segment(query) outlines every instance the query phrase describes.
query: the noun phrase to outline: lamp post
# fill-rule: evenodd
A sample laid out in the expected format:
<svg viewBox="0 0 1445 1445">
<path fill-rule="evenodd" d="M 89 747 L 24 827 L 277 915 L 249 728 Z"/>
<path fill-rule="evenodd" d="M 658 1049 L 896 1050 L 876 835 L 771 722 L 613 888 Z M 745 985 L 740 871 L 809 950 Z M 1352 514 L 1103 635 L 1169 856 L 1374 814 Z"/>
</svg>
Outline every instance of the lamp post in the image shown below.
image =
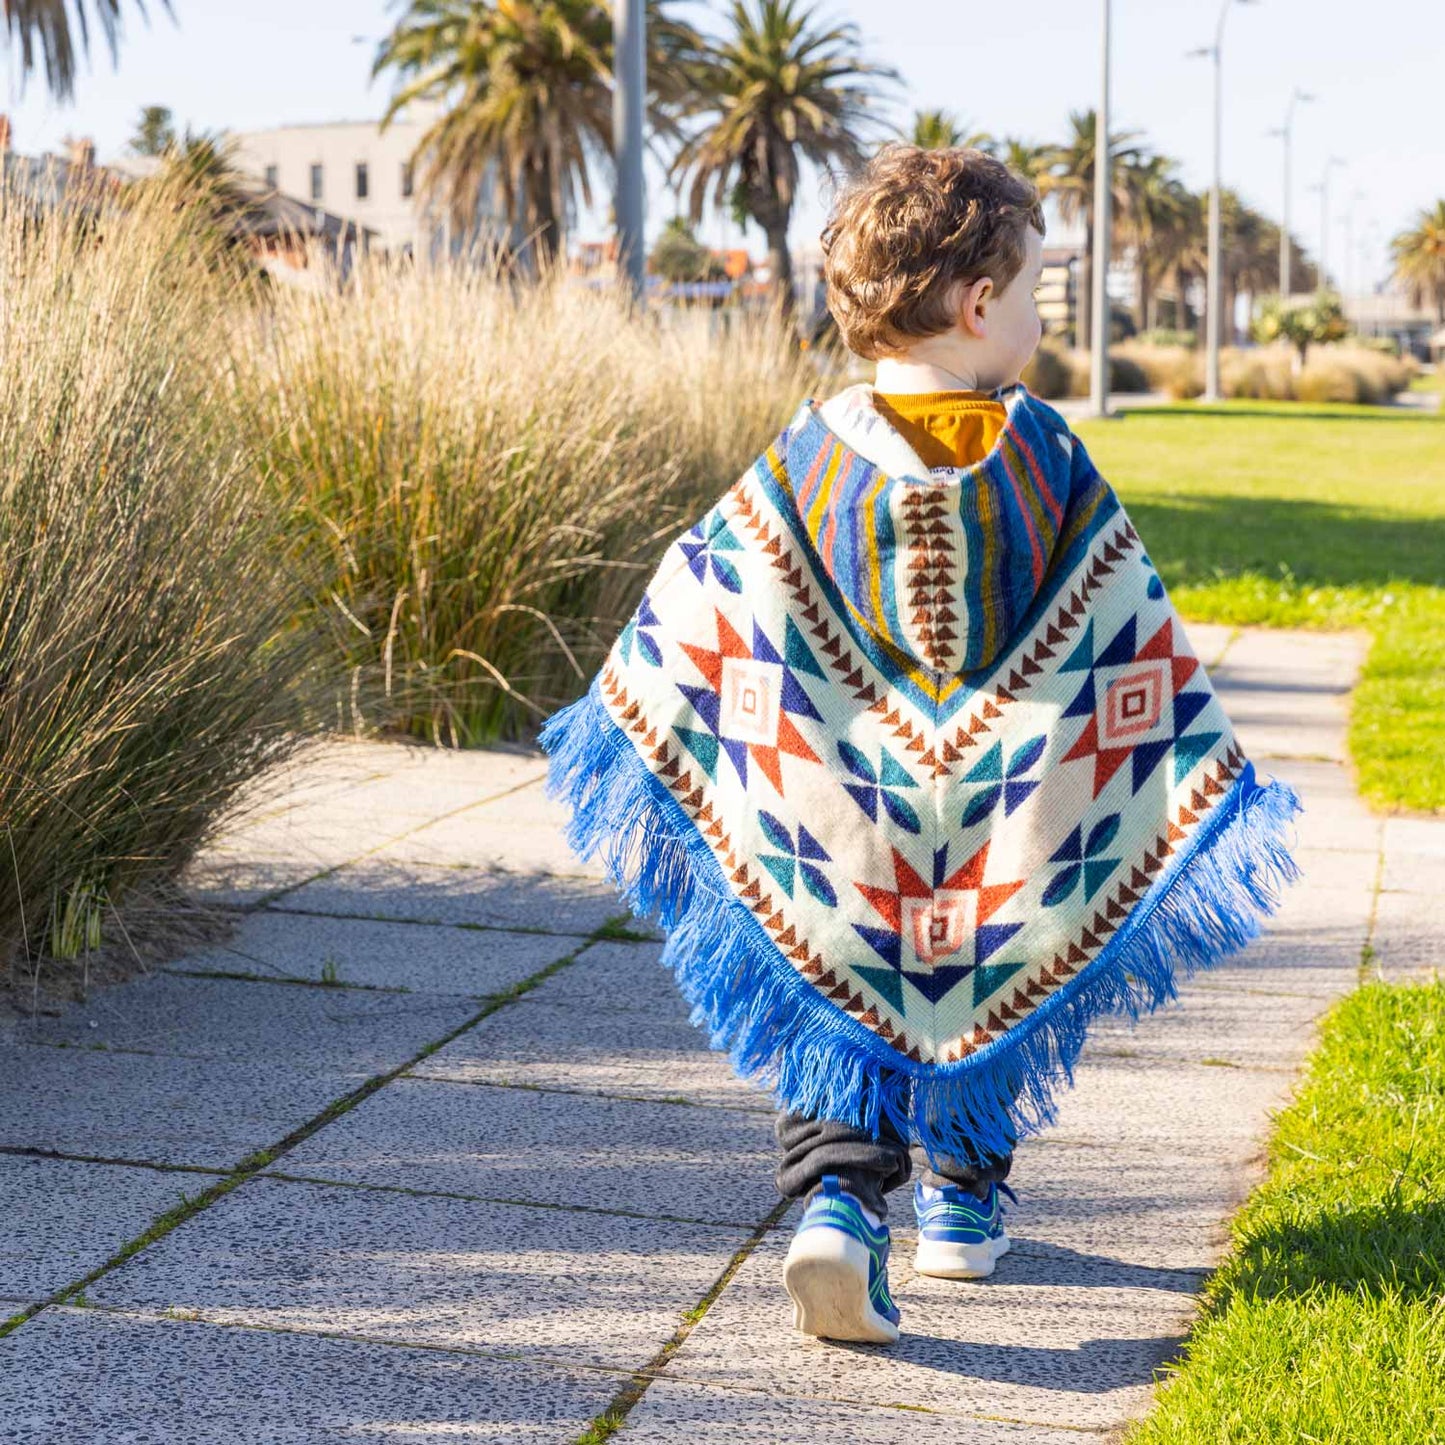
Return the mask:
<svg viewBox="0 0 1445 1445">
<path fill-rule="evenodd" d="M 1328 247 L 1329 177 L 1332 169 L 1346 164 L 1340 157 L 1331 156 L 1325 162 L 1321 175 L 1321 180 L 1310 187 L 1312 193 L 1317 192 L 1320 196 L 1321 205 L 1318 289 L 1323 290 L 1328 289 L 1328 274 L 1327 261 Z"/>
<path fill-rule="evenodd" d="M 614 0 L 614 75 L 613 120 L 616 173 L 615 213 L 620 267 L 628 279 L 634 298 L 642 300 L 645 274 L 643 164 L 643 117 L 646 90 L 645 19 L 644 0 Z"/>
<path fill-rule="evenodd" d="M 1291 273 L 1290 210 L 1291 196 L 1291 157 L 1293 114 L 1296 104 L 1313 102 L 1317 97 L 1296 87 L 1288 104 L 1283 127 L 1269 131 L 1269 135 L 1283 137 L 1283 183 L 1279 257 L 1279 290 L 1282 304 L 1286 302 L 1292 288 Z"/>
<path fill-rule="evenodd" d="M 1111 0 L 1103 0 L 1101 89 L 1096 124 L 1094 171 L 1094 248 L 1091 260 L 1091 307 L 1092 323 L 1091 382 L 1091 414 L 1100 418 L 1108 415 L 1108 367 L 1110 332 L 1107 279 L 1110 250 L 1112 176 L 1109 137 Z"/>
<path fill-rule="evenodd" d="M 1355 288 L 1355 258 L 1353 224 L 1354 209 L 1357 202 L 1365 198 L 1363 189 L 1355 188 L 1344 210 L 1342 224 L 1345 235 L 1345 256 L 1343 276 L 1343 292 L 1346 305 Z"/>
<path fill-rule="evenodd" d="M 1217 24 L 1214 45 L 1189 52 L 1191 57 L 1211 57 L 1214 69 L 1213 180 L 1210 195 L 1208 231 L 1208 272 L 1206 296 L 1206 321 L 1207 331 L 1205 401 L 1216 402 L 1220 399 L 1219 351 L 1221 324 L 1221 197 L 1222 103 L 1222 43 L 1225 25 L 1231 4 L 1253 4 L 1258 0 L 1223 0 Z"/>
</svg>

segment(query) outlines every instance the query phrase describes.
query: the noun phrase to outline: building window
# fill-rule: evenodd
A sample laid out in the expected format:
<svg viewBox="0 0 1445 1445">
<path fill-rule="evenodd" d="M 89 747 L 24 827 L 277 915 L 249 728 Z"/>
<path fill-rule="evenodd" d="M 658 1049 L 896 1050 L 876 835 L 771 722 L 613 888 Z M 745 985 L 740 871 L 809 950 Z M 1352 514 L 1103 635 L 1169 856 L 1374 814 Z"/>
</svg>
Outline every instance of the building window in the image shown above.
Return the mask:
<svg viewBox="0 0 1445 1445">
<path fill-rule="evenodd" d="M 323 166 L 318 163 L 310 165 L 310 198 L 315 202 L 321 201 L 323 197 Z"/>
<path fill-rule="evenodd" d="M 401 171 L 401 197 L 406 198 L 412 197 L 414 188 L 414 170 L 412 162 L 408 161 L 402 164 Z"/>
<path fill-rule="evenodd" d="M 366 162 L 360 162 L 356 164 L 355 171 L 356 199 L 363 200 L 368 199 L 369 189 L 369 183 L 368 166 Z"/>
<path fill-rule="evenodd" d="M 265 167 L 264 174 L 265 184 L 269 190 L 274 190 L 278 189 L 279 183 L 279 167 L 273 163 Z"/>
</svg>

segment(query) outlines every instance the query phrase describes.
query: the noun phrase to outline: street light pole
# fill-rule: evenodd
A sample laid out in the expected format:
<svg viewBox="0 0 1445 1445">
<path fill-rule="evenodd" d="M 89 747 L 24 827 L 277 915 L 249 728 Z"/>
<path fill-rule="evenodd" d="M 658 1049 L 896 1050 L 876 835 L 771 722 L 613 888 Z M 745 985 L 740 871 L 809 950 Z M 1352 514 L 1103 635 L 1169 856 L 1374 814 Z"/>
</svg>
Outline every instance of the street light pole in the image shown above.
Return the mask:
<svg viewBox="0 0 1445 1445">
<path fill-rule="evenodd" d="M 1343 219 L 1343 227 L 1345 234 L 1345 257 L 1343 274 L 1344 296 L 1346 305 L 1355 288 L 1355 260 L 1353 218 L 1356 203 L 1365 198 L 1364 190 L 1356 188 L 1345 208 Z"/>
<path fill-rule="evenodd" d="M 1208 269 L 1206 299 L 1206 325 L 1207 329 L 1205 401 L 1218 401 L 1221 395 L 1219 349 L 1222 318 L 1220 314 L 1222 285 L 1221 228 L 1222 76 L 1222 43 L 1225 25 L 1231 3 L 1254 4 L 1256 0 L 1222 0 L 1213 46 L 1196 49 L 1190 55 L 1212 57 L 1214 71 L 1213 180 L 1210 195 L 1208 230 Z"/>
<path fill-rule="evenodd" d="M 643 299 L 645 273 L 643 164 L 643 118 L 646 91 L 645 18 L 644 0 L 614 0 L 614 75 L 613 120 L 616 173 L 615 211 L 620 270 L 628 279 L 634 298 Z"/>
<path fill-rule="evenodd" d="M 1345 164 L 1341 158 L 1332 156 L 1327 159 L 1321 174 L 1321 180 L 1309 189 L 1319 192 L 1321 203 L 1318 290 L 1328 290 L 1328 277 L 1327 256 L 1328 252 L 1329 178 L 1331 169 Z"/>
<path fill-rule="evenodd" d="M 1108 373 L 1110 330 L 1107 284 L 1107 276 L 1111 246 L 1111 202 L 1112 186 L 1109 112 L 1110 108 L 1110 36 L 1111 0 L 1103 0 L 1101 89 L 1096 125 L 1094 169 L 1094 249 L 1091 261 L 1092 298 L 1091 414 L 1100 418 L 1108 415 Z"/>
<path fill-rule="evenodd" d="M 1291 198 L 1291 158 L 1293 113 L 1297 102 L 1313 102 L 1316 96 L 1295 88 L 1288 105 L 1283 126 L 1269 133 L 1283 138 L 1283 184 L 1279 255 L 1279 290 L 1282 303 L 1286 302 L 1292 290 L 1290 220 Z"/>
</svg>

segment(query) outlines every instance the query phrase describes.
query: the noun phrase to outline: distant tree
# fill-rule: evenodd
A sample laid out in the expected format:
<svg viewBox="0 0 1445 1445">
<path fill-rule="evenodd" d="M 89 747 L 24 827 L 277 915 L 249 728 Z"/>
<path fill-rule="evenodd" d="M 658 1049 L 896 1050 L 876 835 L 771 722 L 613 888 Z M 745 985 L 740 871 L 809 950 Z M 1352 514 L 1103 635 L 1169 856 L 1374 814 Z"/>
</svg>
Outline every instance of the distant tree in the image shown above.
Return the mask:
<svg viewBox="0 0 1445 1445">
<path fill-rule="evenodd" d="M 1395 275 L 1410 291 L 1417 306 L 1427 301 L 1435 308 L 1437 321 L 1445 325 L 1445 199 L 1436 201 L 1434 207 L 1418 212 L 1413 227 L 1396 235 L 1391 242 Z"/>
<path fill-rule="evenodd" d="M 1122 235 L 1131 243 L 1135 258 L 1137 283 L 1134 320 L 1137 331 L 1154 327 L 1154 291 L 1171 262 L 1181 233 L 1186 231 L 1193 218 L 1188 192 L 1177 176 L 1177 163 L 1166 156 L 1152 155 L 1126 167 L 1123 187 L 1130 204 L 1120 219 Z"/>
<path fill-rule="evenodd" d="M 0 12 L 8 41 L 19 44 L 21 80 L 33 72 L 38 63 L 44 70 L 47 87 L 56 99 L 72 99 L 79 53 L 89 54 L 92 12 L 115 64 L 121 30 L 122 0 L 0 0 Z M 145 16 L 145 0 L 135 0 L 137 10 Z M 160 6 L 170 12 L 170 0 L 159 0 Z"/>
<path fill-rule="evenodd" d="M 609 165 L 612 146 L 613 24 L 610 6 L 597 0 L 413 0 L 381 48 L 372 71 L 393 70 L 399 86 L 384 116 L 384 128 L 411 102 L 424 99 L 443 102 L 443 114 L 425 130 L 418 147 L 423 191 L 446 198 L 456 222 L 464 227 L 475 215 L 487 176 L 494 175 L 506 219 L 527 229 L 545 258 L 562 247 L 567 217 L 577 198 L 592 204 L 591 167 L 597 161 Z M 649 115 L 654 131 L 671 132 L 673 111 L 682 99 L 682 61 L 701 44 L 693 28 L 671 16 L 668 0 L 647 0 Z"/>
<path fill-rule="evenodd" d="M 690 223 L 684 217 L 675 217 L 667 223 L 655 244 L 649 260 L 650 270 L 670 283 L 683 283 L 726 279 L 726 272 L 722 263 L 696 236 Z"/>
<path fill-rule="evenodd" d="M 960 147 L 970 147 L 992 152 L 995 143 L 991 133 L 981 130 L 969 130 L 949 111 L 942 109 L 916 111 L 911 131 L 908 138 L 913 145 L 926 149 L 948 149 Z"/>
<path fill-rule="evenodd" d="M 1090 339 L 1094 228 L 1094 204 L 1096 144 L 1096 113 L 1092 109 L 1070 114 L 1071 135 L 1064 144 L 1051 148 L 1045 158 L 1039 178 L 1041 189 L 1057 197 L 1060 212 L 1066 222 L 1084 221 L 1085 245 L 1076 312 L 1076 345 L 1087 349 Z M 1127 214 L 1130 200 L 1125 184 L 1125 169 L 1142 161 L 1145 153 L 1139 143 L 1139 132 L 1118 132 L 1109 137 L 1110 176 L 1112 205 L 1117 214 Z"/>
<path fill-rule="evenodd" d="M 171 110 L 166 106 L 152 105 L 142 108 L 136 130 L 129 143 L 130 150 L 138 156 L 157 157 L 162 156 L 175 144 L 177 139 Z"/>
<path fill-rule="evenodd" d="M 746 215 L 766 236 L 773 284 L 783 308 L 792 309 L 792 265 L 787 236 L 804 160 L 823 170 L 861 166 L 870 134 L 879 124 L 871 107 L 880 83 L 898 80 L 894 72 L 865 60 L 856 26 L 825 24 L 804 0 L 734 0 L 722 39 L 708 46 L 687 69 L 694 97 L 690 113 L 706 119 L 687 139 L 673 162 L 673 174 L 690 177 L 689 203 L 692 219 L 699 220 L 708 199 Z"/>
<path fill-rule="evenodd" d="M 1052 146 L 1035 144 L 1015 137 L 1006 137 L 994 144 L 993 153 L 1014 171 L 1041 186 L 1056 149 Z"/>
</svg>

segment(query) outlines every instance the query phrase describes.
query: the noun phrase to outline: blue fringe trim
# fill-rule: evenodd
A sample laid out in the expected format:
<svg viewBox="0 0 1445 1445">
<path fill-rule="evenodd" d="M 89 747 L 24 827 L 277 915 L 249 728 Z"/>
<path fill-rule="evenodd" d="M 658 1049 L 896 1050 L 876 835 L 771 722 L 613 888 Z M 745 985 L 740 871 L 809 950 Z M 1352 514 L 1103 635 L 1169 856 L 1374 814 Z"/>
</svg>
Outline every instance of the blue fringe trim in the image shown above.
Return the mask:
<svg viewBox="0 0 1445 1445">
<path fill-rule="evenodd" d="M 607 713 L 595 680 L 586 695 L 547 719 L 539 741 L 550 756 L 548 794 L 570 804 L 567 840 L 581 858 L 598 858 L 636 916 L 656 919 L 669 936 L 662 955 L 715 1049 L 726 1049 L 739 1075 L 771 1088 L 780 1107 L 865 1128 L 876 1138 L 883 1117 L 930 1152 L 965 1160 L 1007 1153 L 1018 1139 L 1042 1131 L 1055 1117 L 1054 1091 L 1061 1080 L 1070 1085 L 1088 1025 L 1100 1013 L 1138 1017 L 1177 997 L 1176 976 L 1211 966 L 1247 945 L 1277 905 L 1279 888 L 1300 876 L 1284 839 L 1300 803 L 1291 788 L 1277 781 L 1261 787 L 1250 764 L 1102 950 L 1080 973 L 999 1039 L 955 1064 L 920 1064 L 908 1059 L 821 995 L 778 952 L 757 917 L 731 893 L 715 856 L 662 781 L 654 775 Z"/>
</svg>

